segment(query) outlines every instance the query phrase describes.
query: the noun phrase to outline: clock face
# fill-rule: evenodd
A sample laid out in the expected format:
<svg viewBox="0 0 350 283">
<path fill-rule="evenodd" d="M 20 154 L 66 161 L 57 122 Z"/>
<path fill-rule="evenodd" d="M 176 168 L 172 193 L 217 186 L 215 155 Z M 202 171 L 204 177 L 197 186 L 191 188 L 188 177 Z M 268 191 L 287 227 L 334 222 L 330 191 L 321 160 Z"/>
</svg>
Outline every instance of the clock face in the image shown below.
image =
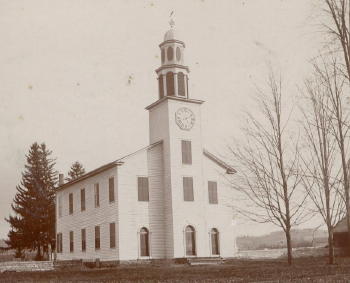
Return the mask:
<svg viewBox="0 0 350 283">
<path fill-rule="evenodd" d="M 185 107 L 182 107 L 177 110 L 175 114 L 175 120 L 177 125 L 183 130 L 190 130 L 193 126 L 195 122 L 195 116 L 193 112 L 189 109 Z"/>
</svg>

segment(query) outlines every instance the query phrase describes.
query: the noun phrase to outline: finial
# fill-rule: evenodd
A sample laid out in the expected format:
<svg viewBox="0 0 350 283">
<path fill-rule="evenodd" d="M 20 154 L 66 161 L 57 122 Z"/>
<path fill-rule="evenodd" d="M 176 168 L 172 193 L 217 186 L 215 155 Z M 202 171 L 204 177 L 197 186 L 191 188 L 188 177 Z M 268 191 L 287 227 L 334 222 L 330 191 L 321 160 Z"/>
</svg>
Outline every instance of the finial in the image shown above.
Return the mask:
<svg viewBox="0 0 350 283">
<path fill-rule="evenodd" d="M 175 22 L 173 17 L 174 15 L 174 11 L 172 11 L 170 15 L 170 19 L 169 23 L 171 28 L 173 29 L 175 25 Z"/>
</svg>

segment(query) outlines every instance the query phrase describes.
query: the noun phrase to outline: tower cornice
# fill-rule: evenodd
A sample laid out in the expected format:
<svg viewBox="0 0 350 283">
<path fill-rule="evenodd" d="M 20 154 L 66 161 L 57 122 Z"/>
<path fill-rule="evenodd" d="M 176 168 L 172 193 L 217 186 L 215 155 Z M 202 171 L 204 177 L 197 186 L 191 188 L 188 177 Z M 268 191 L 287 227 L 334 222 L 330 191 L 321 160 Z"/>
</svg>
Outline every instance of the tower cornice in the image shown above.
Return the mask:
<svg viewBox="0 0 350 283">
<path fill-rule="evenodd" d="M 189 74 L 190 70 L 189 72 L 189 67 L 187 66 L 176 64 L 166 64 L 168 65 L 164 65 L 155 70 L 156 74 L 157 73 L 162 70 L 164 69 L 171 68 L 178 68 L 186 70 Z"/>
<path fill-rule="evenodd" d="M 165 96 L 161 99 L 160 99 L 146 107 L 145 109 L 147 110 L 151 110 L 152 108 L 166 100 L 173 100 L 186 102 L 190 103 L 199 104 L 201 104 L 205 102 L 202 100 L 192 99 L 184 98 L 173 96 Z"/>
<path fill-rule="evenodd" d="M 173 39 L 164 41 L 160 44 L 159 43 L 159 47 L 161 47 L 165 45 L 166 44 L 173 43 L 177 43 L 183 45 L 183 47 L 186 47 L 184 42 L 179 40 Z"/>
</svg>

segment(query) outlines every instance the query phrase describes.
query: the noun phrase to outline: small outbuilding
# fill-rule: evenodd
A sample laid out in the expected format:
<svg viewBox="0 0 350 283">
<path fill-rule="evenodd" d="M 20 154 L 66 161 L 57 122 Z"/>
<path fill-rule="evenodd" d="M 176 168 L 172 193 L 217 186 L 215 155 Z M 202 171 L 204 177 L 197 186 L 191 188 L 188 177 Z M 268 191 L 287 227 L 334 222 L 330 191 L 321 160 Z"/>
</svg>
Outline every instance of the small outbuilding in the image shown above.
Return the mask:
<svg viewBox="0 0 350 283">
<path fill-rule="evenodd" d="M 346 217 L 343 218 L 343 219 L 338 222 L 335 226 L 333 230 L 333 239 L 335 247 L 344 247 L 348 246 L 348 233 Z"/>
</svg>

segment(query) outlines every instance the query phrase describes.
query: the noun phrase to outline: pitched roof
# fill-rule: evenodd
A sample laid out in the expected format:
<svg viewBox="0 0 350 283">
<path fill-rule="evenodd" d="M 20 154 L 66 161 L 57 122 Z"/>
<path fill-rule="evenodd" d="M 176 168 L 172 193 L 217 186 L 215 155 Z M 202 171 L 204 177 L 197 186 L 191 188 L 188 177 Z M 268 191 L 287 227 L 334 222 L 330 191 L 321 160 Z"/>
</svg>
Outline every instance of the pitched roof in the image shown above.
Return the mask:
<svg viewBox="0 0 350 283">
<path fill-rule="evenodd" d="M 93 170 L 86 173 L 78 178 L 75 179 L 61 185 L 56 188 L 57 191 L 61 190 L 67 187 L 84 180 L 88 178 L 98 174 L 114 167 L 122 165 L 124 163 L 123 159 L 124 160 L 144 150 L 146 150 L 152 148 L 157 145 L 162 143 L 163 141 L 162 140 L 140 149 L 130 154 L 111 162 L 101 166 Z M 232 174 L 236 173 L 236 170 L 232 167 L 213 154 L 204 149 L 203 152 L 204 155 L 213 161 L 218 165 L 224 169 L 226 169 L 226 173 L 228 174 Z"/>
<path fill-rule="evenodd" d="M 93 170 L 86 173 L 78 178 L 75 179 L 61 185 L 56 188 L 57 191 L 79 182 L 93 176 L 112 168 L 118 166 L 122 165 L 124 162 L 123 160 L 138 153 L 139 152 L 152 148 L 157 145 L 162 143 L 163 141 L 162 140 L 140 149 L 130 154 L 120 158 L 116 160 L 101 166 Z"/>
<path fill-rule="evenodd" d="M 224 169 L 226 169 L 226 173 L 229 174 L 233 174 L 237 172 L 234 168 L 226 163 L 218 157 L 204 149 L 203 151 L 204 155 L 221 167 Z"/>
</svg>

